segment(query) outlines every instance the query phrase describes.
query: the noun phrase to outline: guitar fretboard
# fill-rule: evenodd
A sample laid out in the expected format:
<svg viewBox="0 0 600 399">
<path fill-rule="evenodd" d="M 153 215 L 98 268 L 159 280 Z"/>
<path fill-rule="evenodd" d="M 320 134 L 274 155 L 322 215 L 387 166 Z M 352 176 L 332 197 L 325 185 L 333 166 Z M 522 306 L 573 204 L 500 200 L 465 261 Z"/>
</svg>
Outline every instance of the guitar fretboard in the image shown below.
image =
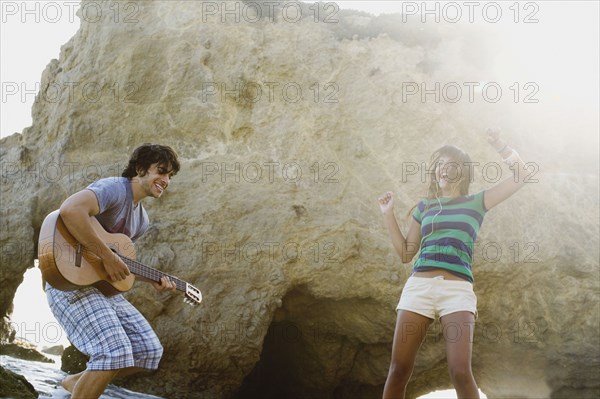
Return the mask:
<svg viewBox="0 0 600 399">
<path fill-rule="evenodd" d="M 171 281 L 175 282 L 177 290 L 181 291 L 185 293 L 186 289 L 187 283 L 183 281 L 176 277 L 172 276 L 148 266 L 129 258 L 123 256 L 119 254 L 119 256 L 129 268 L 131 272 L 135 274 L 146 278 L 156 282 L 160 282 L 160 279 L 165 276 L 169 277 Z"/>
</svg>

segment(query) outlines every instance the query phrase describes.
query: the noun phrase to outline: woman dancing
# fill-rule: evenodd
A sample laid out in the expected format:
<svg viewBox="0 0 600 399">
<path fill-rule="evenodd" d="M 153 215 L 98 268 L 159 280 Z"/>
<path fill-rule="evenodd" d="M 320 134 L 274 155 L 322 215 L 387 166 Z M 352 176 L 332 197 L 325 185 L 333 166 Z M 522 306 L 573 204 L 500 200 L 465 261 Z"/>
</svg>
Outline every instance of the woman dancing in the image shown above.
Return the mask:
<svg viewBox="0 0 600 399">
<path fill-rule="evenodd" d="M 418 252 L 411 275 L 404 286 L 397 309 L 397 318 L 393 342 L 391 363 L 383 394 L 384 399 L 404 399 L 407 384 L 411 376 L 417 353 L 425 337 L 428 328 L 438 313 L 444 332 L 452 331 L 452 336 L 444 336 L 450 377 L 459 398 L 479 398 L 479 392 L 471 370 L 472 346 L 477 300 L 473 290 L 473 276 L 471 268 L 474 243 L 485 213 L 512 195 L 524 185 L 528 173 L 517 152 L 499 137 L 499 131 L 488 129 L 488 141 L 513 171 L 513 175 L 490 188 L 472 195 L 468 194 L 473 165 L 468 155 L 454 146 L 446 145 L 433 152 L 430 174 L 431 180 L 426 198 L 420 201 L 414 208 L 406 237 L 401 232 L 393 211 L 394 201 L 392 192 L 388 192 L 379 198 L 380 207 L 394 247 L 403 263 L 409 263 Z"/>
</svg>

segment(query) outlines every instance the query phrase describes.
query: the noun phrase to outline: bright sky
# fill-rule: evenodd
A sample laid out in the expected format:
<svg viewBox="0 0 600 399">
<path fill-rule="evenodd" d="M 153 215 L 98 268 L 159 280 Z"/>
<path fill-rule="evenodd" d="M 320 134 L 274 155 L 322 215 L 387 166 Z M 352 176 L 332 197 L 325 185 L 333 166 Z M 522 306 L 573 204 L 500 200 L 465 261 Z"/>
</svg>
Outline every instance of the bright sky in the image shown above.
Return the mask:
<svg viewBox="0 0 600 399">
<path fill-rule="evenodd" d="M 19 287 L 15 296 L 14 303 L 14 312 L 11 318 L 12 325 L 17 332 L 16 336 L 24 339 L 40 348 L 47 346 L 62 345 L 66 347 L 70 345 L 63 330 L 53 316 L 49 308 L 44 294 L 41 287 L 41 274 L 39 268 L 33 267 L 26 272 L 23 283 Z"/>
</svg>

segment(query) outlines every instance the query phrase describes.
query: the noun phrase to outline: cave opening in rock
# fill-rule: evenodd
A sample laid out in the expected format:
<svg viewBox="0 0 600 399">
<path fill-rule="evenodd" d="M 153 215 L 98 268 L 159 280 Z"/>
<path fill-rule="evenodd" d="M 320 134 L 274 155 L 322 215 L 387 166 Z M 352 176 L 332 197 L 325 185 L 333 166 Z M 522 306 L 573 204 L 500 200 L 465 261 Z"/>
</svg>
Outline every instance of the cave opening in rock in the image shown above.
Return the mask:
<svg viewBox="0 0 600 399">
<path fill-rule="evenodd" d="M 457 397 L 456 391 L 454 389 L 450 389 L 448 390 L 434 391 L 429 393 L 425 395 L 420 396 L 416 399 L 456 399 Z M 480 389 L 479 391 L 480 399 L 487 399 L 487 397 Z"/>
<path fill-rule="evenodd" d="M 393 309 L 370 298 L 346 298 L 342 299 L 316 298 L 307 287 L 299 287 L 287 293 L 282 301 L 282 305 L 275 313 L 264 340 L 260 359 L 233 397 L 237 399 L 263 398 L 268 399 L 322 398 L 341 399 L 381 399 L 390 359 L 391 341 L 394 332 Z M 451 387 L 445 360 L 443 341 L 437 339 L 431 349 L 441 358 L 438 365 L 420 376 L 419 381 L 414 381 L 412 387 L 413 394 L 428 392 L 427 385 L 432 392 L 420 397 L 424 399 L 456 398 L 456 392 Z M 480 398 L 486 398 L 485 394 L 480 391 Z"/>
<path fill-rule="evenodd" d="M 15 294 L 13 301 L 13 311 L 10 317 L 10 326 L 15 332 L 15 338 L 21 340 L 25 341 L 41 349 L 47 347 L 58 345 L 68 346 L 69 344 L 63 329 L 53 316 L 47 303 L 46 296 L 42 288 L 41 272 L 37 266 L 37 259 L 32 268 L 27 269 L 23 277 L 23 281 L 19 286 Z"/>
<path fill-rule="evenodd" d="M 362 338 L 368 330 L 378 329 L 369 318 L 382 305 L 371 299 L 345 299 L 339 300 L 316 298 L 303 286 L 290 292 L 283 298 L 281 308 L 276 311 L 264 340 L 261 357 L 252 372 L 248 374 L 234 397 L 240 399 L 261 397 L 265 399 L 300 398 L 379 398 L 383 389 L 381 377 L 386 371 L 373 366 L 388 357 L 389 343 L 383 342 L 365 343 Z M 365 357 L 374 361 L 364 361 Z M 386 360 L 382 364 L 388 365 Z"/>
<path fill-rule="evenodd" d="M 302 346 L 297 325 L 289 321 L 274 321 L 270 326 L 266 336 L 260 360 L 253 370 L 245 379 L 241 388 L 235 398 L 250 398 L 261 397 L 266 399 L 285 398 L 290 397 L 293 393 L 293 386 L 298 385 L 298 376 L 302 371 L 294 361 L 294 357 L 302 351 Z"/>
</svg>

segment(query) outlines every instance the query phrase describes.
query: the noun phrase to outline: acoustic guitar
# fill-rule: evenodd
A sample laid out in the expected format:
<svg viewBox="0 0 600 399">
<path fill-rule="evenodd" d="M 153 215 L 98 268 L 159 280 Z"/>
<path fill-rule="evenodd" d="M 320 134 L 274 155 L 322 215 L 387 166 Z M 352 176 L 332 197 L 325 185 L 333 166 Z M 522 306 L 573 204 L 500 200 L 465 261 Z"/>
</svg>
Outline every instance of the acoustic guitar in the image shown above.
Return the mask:
<svg viewBox="0 0 600 399">
<path fill-rule="evenodd" d="M 199 289 L 182 280 L 136 261 L 136 253 L 134 245 L 130 238 L 123 234 L 107 233 L 95 217 L 90 218 L 93 229 L 115 254 L 120 257 L 132 273 L 123 280 L 111 282 L 96 251 L 92 248 L 85 248 L 71 235 L 59 214 L 59 209 L 48 215 L 44 220 L 41 227 L 38 245 L 38 260 L 43 279 L 59 290 L 68 291 L 87 286 L 93 286 L 108 297 L 128 291 L 135 283 L 135 275 L 141 276 L 158 283 L 162 277 L 166 276 L 175 283 L 177 290 L 185 293 L 185 301 L 192 305 L 199 304 L 202 300 L 202 295 Z"/>
</svg>

